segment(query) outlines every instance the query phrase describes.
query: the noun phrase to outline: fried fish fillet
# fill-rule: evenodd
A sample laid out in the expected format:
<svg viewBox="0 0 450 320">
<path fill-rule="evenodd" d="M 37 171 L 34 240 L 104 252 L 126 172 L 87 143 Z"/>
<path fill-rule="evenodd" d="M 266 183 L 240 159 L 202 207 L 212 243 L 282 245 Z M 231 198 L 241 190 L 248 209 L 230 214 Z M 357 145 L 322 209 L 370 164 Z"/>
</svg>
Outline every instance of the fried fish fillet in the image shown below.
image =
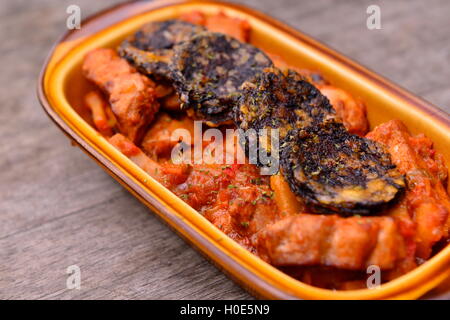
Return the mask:
<svg viewBox="0 0 450 320">
<path fill-rule="evenodd" d="M 243 43 L 229 36 L 218 33 L 206 32 L 197 35 L 174 48 L 174 57 L 170 66 L 174 83 L 184 107 L 193 109 L 196 117 L 214 123 L 222 123 L 233 119 L 233 108 L 241 94 L 240 88 L 243 83 L 261 72 L 264 68 L 272 66 L 271 60 L 260 50 L 252 45 Z"/>
<path fill-rule="evenodd" d="M 379 144 L 349 133 L 344 126 L 327 99 L 315 87 L 294 71 L 283 72 L 275 68 L 268 68 L 243 85 L 243 92 L 235 111 L 235 122 L 241 129 L 270 130 L 278 130 L 280 142 L 279 157 L 282 173 L 295 194 L 305 200 L 312 210 L 319 212 L 338 212 L 342 214 L 370 214 L 395 198 L 404 185 L 403 177 L 395 168 L 388 155 Z M 257 147 L 266 149 L 266 153 L 271 153 L 271 146 L 266 143 L 265 137 L 258 135 Z"/>
</svg>

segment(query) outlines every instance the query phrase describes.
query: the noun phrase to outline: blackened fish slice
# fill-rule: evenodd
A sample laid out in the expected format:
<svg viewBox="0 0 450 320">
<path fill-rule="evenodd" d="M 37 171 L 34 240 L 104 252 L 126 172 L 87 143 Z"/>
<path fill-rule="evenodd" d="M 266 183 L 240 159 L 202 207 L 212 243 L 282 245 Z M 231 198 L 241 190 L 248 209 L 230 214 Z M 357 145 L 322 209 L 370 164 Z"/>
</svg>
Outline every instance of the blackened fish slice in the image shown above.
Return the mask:
<svg viewBox="0 0 450 320">
<path fill-rule="evenodd" d="M 169 20 L 149 23 L 145 25 L 132 36 L 127 41 L 132 45 L 139 49 L 147 51 L 152 51 L 162 49 L 171 49 L 175 45 L 181 42 L 188 40 L 197 34 L 206 31 L 204 27 L 186 22 L 181 20 L 171 19 L 173 20 Z"/>
<path fill-rule="evenodd" d="M 130 37 L 123 41 L 118 50 L 120 55 L 126 59 L 142 73 L 156 77 L 170 80 L 170 74 L 168 65 L 173 55 L 173 47 L 178 44 L 191 38 L 197 34 L 206 31 L 204 27 L 179 20 L 173 20 L 148 23 Z"/>
<path fill-rule="evenodd" d="M 169 65 L 170 61 L 173 56 L 173 50 L 169 49 L 160 49 L 153 51 L 147 51 L 139 49 L 133 46 L 127 42 L 123 42 L 118 51 L 120 55 L 124 58 L 131 64 L 140 72 L 146 75 L 159 79 L 167 80 L 171 81 L 170 76 L 170 72 Z"/>
<path fill-rule="evenodd" d="M 317 212 L 337 212 L 343 214 L 357 214 L 366 215 L 381 209 L 398 195 L 405 185 L 403 177 L 392 163 L 389 155 L 380 144 L 368 139 L 348 133 L 342 123 L 334 121 L 330 121 L 317 125 L 291 131 L 281 152 L 281 166 L 283 174 L 293 191 L 307 201 Z"/>
<path fill-rule="evenodd" d="M 404 186 L 403 178 L 395 169 L 388 154 L 377 143 L 348 133 L 326 98 L 300 75 L 293 71 L 283 72 L 275 68 L 269 68 L 243 85 L 243 93 L 236 108 L 235 123 L 242 129 L 279 129 L 280 153 L 279 157 L 282 173 L 288 182 L 293 192 L 305 200 L 315 212 L 335 212 L 343 214 L 370 214 L 392 200 Z M 257 147 L 266 149 L 267 153 L 272 152 L 264 137 L 258 136 Z M 247 138 L 245 147 L 247 152 L 251 142 Z"/>
<path fill-rule="evenodd" d="M 316 125 L 336 117 L 334 110 L 324 96 L 300 74 L 291 70 L 283 70 L 273 67 L 264 70 L 242 86 L 242 94 L 235 108 L 235 124 L 246 133 L 240 135 L 240 142 L 251 162 L 261 166 L 265 165 L 252 149 L 262 149 L 267 155 L 279 160 L 279 149 L 272 153 L 271 146 L 273 142 L 283 145 L 289 132 L 297 128 L 301 128 L 311 125 Z M 270 129 L 278 129 L 278 141 L 272 141 Z M 252 133 L 250 129 L 256 130 L 257 135 Z M 266 134 L 262 134 L 262 129 L 267 129 Z"/>
<path fill-rule="evenodd" d="M 296 72 L 291 70 L 282 71 L 277 68 L 267 68 L 245 83 L 242 87 L 242 94 L 235 109 L 235 122 L 239 128 L 245 130 L 252 129 L 256 130 L 274 128 L 279 129 L 281 141 L 285 138 L 290 130 L 318 124 L 336 118 L 335 111 L 329 103 L 328 99 L 320 93 L 320 91 L 311 84 L 302 76 Z"/>
<path fill-rule="evenodd" d="M 240 87 L 246 81 L 261 72 L 264 68 L 272 66 L 272 61 L 261 51 L 252 45 L 243 43 L 231 37 L 220 33 L 204 32 L 175 47 L 175 55 L 170 66 L 173 74 L 174 85 L 178 92 L 184 108 L 193 108 L 196 117 L 217 124 L 234 119 L 233 108 L 241 94 Z"/>
</svg>

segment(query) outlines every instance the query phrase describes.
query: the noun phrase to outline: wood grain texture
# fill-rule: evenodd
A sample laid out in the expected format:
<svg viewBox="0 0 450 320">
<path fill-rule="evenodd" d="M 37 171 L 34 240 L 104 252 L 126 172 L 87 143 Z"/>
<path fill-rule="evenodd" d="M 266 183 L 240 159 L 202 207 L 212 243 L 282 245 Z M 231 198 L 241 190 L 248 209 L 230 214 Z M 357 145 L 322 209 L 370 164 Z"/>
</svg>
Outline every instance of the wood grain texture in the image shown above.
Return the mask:
<svg viewBox="0 0 450 320">
<path fill-rule="evenodd" d="M 247 299 L 252 298 L 192 249 L 92 161 L 69 142 L 45 115 L 36 99 L 35 88 L 39 70 L 52 44 L 64 30 L 67 5 L 75 3 L 81 7 L 82 15 L 86 16 L 118 1 L 5 0 L 0 7 L 1 48 L 0 109 L 0 155 L 0 299 L 11 299 Z M 425 1 L 421 0 L 347 0 L 343 1 L 323 0 L 306 1 L 294 0 L 247 0 L 242 2 L 272 15 L 309 34 L 449 112 L 450 108 L 450 41 L 449 26 L 450 2 L 446 0 Z M 366 7 L 374 3 L 379 4 L 382 11 L 382 30 L 369 31 L 366 27 Z M 66 268 L 74 264 L 80 266 L 82 281 L 80 290 L 66 290 Z"/>
</svg>

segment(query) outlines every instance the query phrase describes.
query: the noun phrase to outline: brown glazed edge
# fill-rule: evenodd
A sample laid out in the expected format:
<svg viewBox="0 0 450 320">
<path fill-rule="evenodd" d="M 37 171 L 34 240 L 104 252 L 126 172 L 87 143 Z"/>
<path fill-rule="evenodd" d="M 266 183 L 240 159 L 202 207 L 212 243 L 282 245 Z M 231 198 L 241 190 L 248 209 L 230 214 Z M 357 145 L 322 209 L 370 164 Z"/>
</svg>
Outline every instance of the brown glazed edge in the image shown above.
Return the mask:
<svg viewBox="0 0 450 320">
<path fill-rule="evenodd" d="M 68 30 L 55 43 L 45 60 L 38 78 L 37 89 L 37 96 L 42 107 L 49 117 L 69 139 L 77 145 L 84 152 L 93 159 L 109 174 L 148 207 L 165 217 L 170 223 L 159 217 L 166 224 L 219 269 L 254 296 L 258 298 L 287 299 L 300 299 L 295 296 L 278 288 L 250 271 L 218 249 L 182 220 L 175 216 L 160 202 L 129 178 L 117 167 L 93 148 L 68 126 L 65 122 L 52 108 L 44 92 L 44 77 L 50 60 L 56 47 L 62 42 L 70 39 L 80 30 Z M 426 101 L 395 85 L 345 57 L 339 53 L 298 32 L 293 28 L 274 19 L 260 12 L 242 5 L 212 0 L 208 0 L 204 3 L 224 5 L 250 14 L 272 25 L 286 33 L 314 47 L 324 53 L 332 60 L 346 65 L 365 77 L 375 82 L 380 86 L 414 105 L 417 109 L 421 109 L 436 120 L 450 127 L 449 115 Z M 152 10 L 189 2 L 189 0 L 168 0 L 160 1 L 130 0 L 101 11 L 83 19 L 82 26 L 103 18 L 101 26 L 89 26 L 91 34 L 132 16 Z M 196 247 L 191 241 L 178 232 L 175 226 L 203 245 L 205 252 Z M 435 296 L 428 296 L 427 299 L 449 299 L 450 293 L 446 292 Z M 232 270 L 236 273 L 241 274 L 246 281 L 242 281 L 233 276 L 226 268 Z M 220 262 L 228 267 L 222 267 L 207 255 L 216 257 Z M 124 14 L 118 12 L 129 10 Z"/>
</svg>

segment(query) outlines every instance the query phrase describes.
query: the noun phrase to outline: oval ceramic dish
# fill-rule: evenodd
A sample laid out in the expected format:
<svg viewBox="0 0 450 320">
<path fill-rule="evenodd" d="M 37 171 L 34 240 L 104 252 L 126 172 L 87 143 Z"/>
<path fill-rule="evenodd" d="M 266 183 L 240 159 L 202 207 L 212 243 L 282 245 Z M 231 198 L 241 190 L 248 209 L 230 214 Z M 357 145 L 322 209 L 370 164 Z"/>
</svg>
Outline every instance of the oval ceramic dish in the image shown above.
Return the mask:
<svg viewBox="0 0 450 320">
<path fill-rule="evenodd" d="M 215 227 L 201 215 L 152 178 L 118 151 L 93 129 L 82 111 L 82 98 L 91 86 L 81 75 L 81 64 L 85 53 L 94 48 L 115 46 L 146 22 L 174 18 L 187 11 L 200 10 L 206 13 L 215 13 L 222 9 L 226 14 L 247 20 L 252 28 L 251 43 L 283 57 L 290 65 L 318 70 L 329 80 L 362 99 L 367 103 L 369 120 L 372 126 L 396 118 L 402 120 L 412 133 L 423 132 L 435 142 L 435 146 L 445 157 L 450 166 L 450 120 L 447 114 L 305 35 L 265 15 L 240 5 L 221 3 L 213 1 L 176 1 L 145 1 L 129 2 L 102 12 L 83 22 L 81 29 L 68 32 L 58 41 L 49 56 L 40 76 L 38 94 L 43 107 L 53 121 L 82 149 L 135 196 L 159 215 L 162 219 L 221 269 L 256 296 L 266 298 L 291 299 L 411 299 L 420 297 L 443 282 L 450 274 L 450 246 L 446 247 L 424 264 L 412 271 L 375 289 L 369 290 L 335 291 L 313 287 L 294 279 L 266 263 L 240 246 Z"/>
</svg>

